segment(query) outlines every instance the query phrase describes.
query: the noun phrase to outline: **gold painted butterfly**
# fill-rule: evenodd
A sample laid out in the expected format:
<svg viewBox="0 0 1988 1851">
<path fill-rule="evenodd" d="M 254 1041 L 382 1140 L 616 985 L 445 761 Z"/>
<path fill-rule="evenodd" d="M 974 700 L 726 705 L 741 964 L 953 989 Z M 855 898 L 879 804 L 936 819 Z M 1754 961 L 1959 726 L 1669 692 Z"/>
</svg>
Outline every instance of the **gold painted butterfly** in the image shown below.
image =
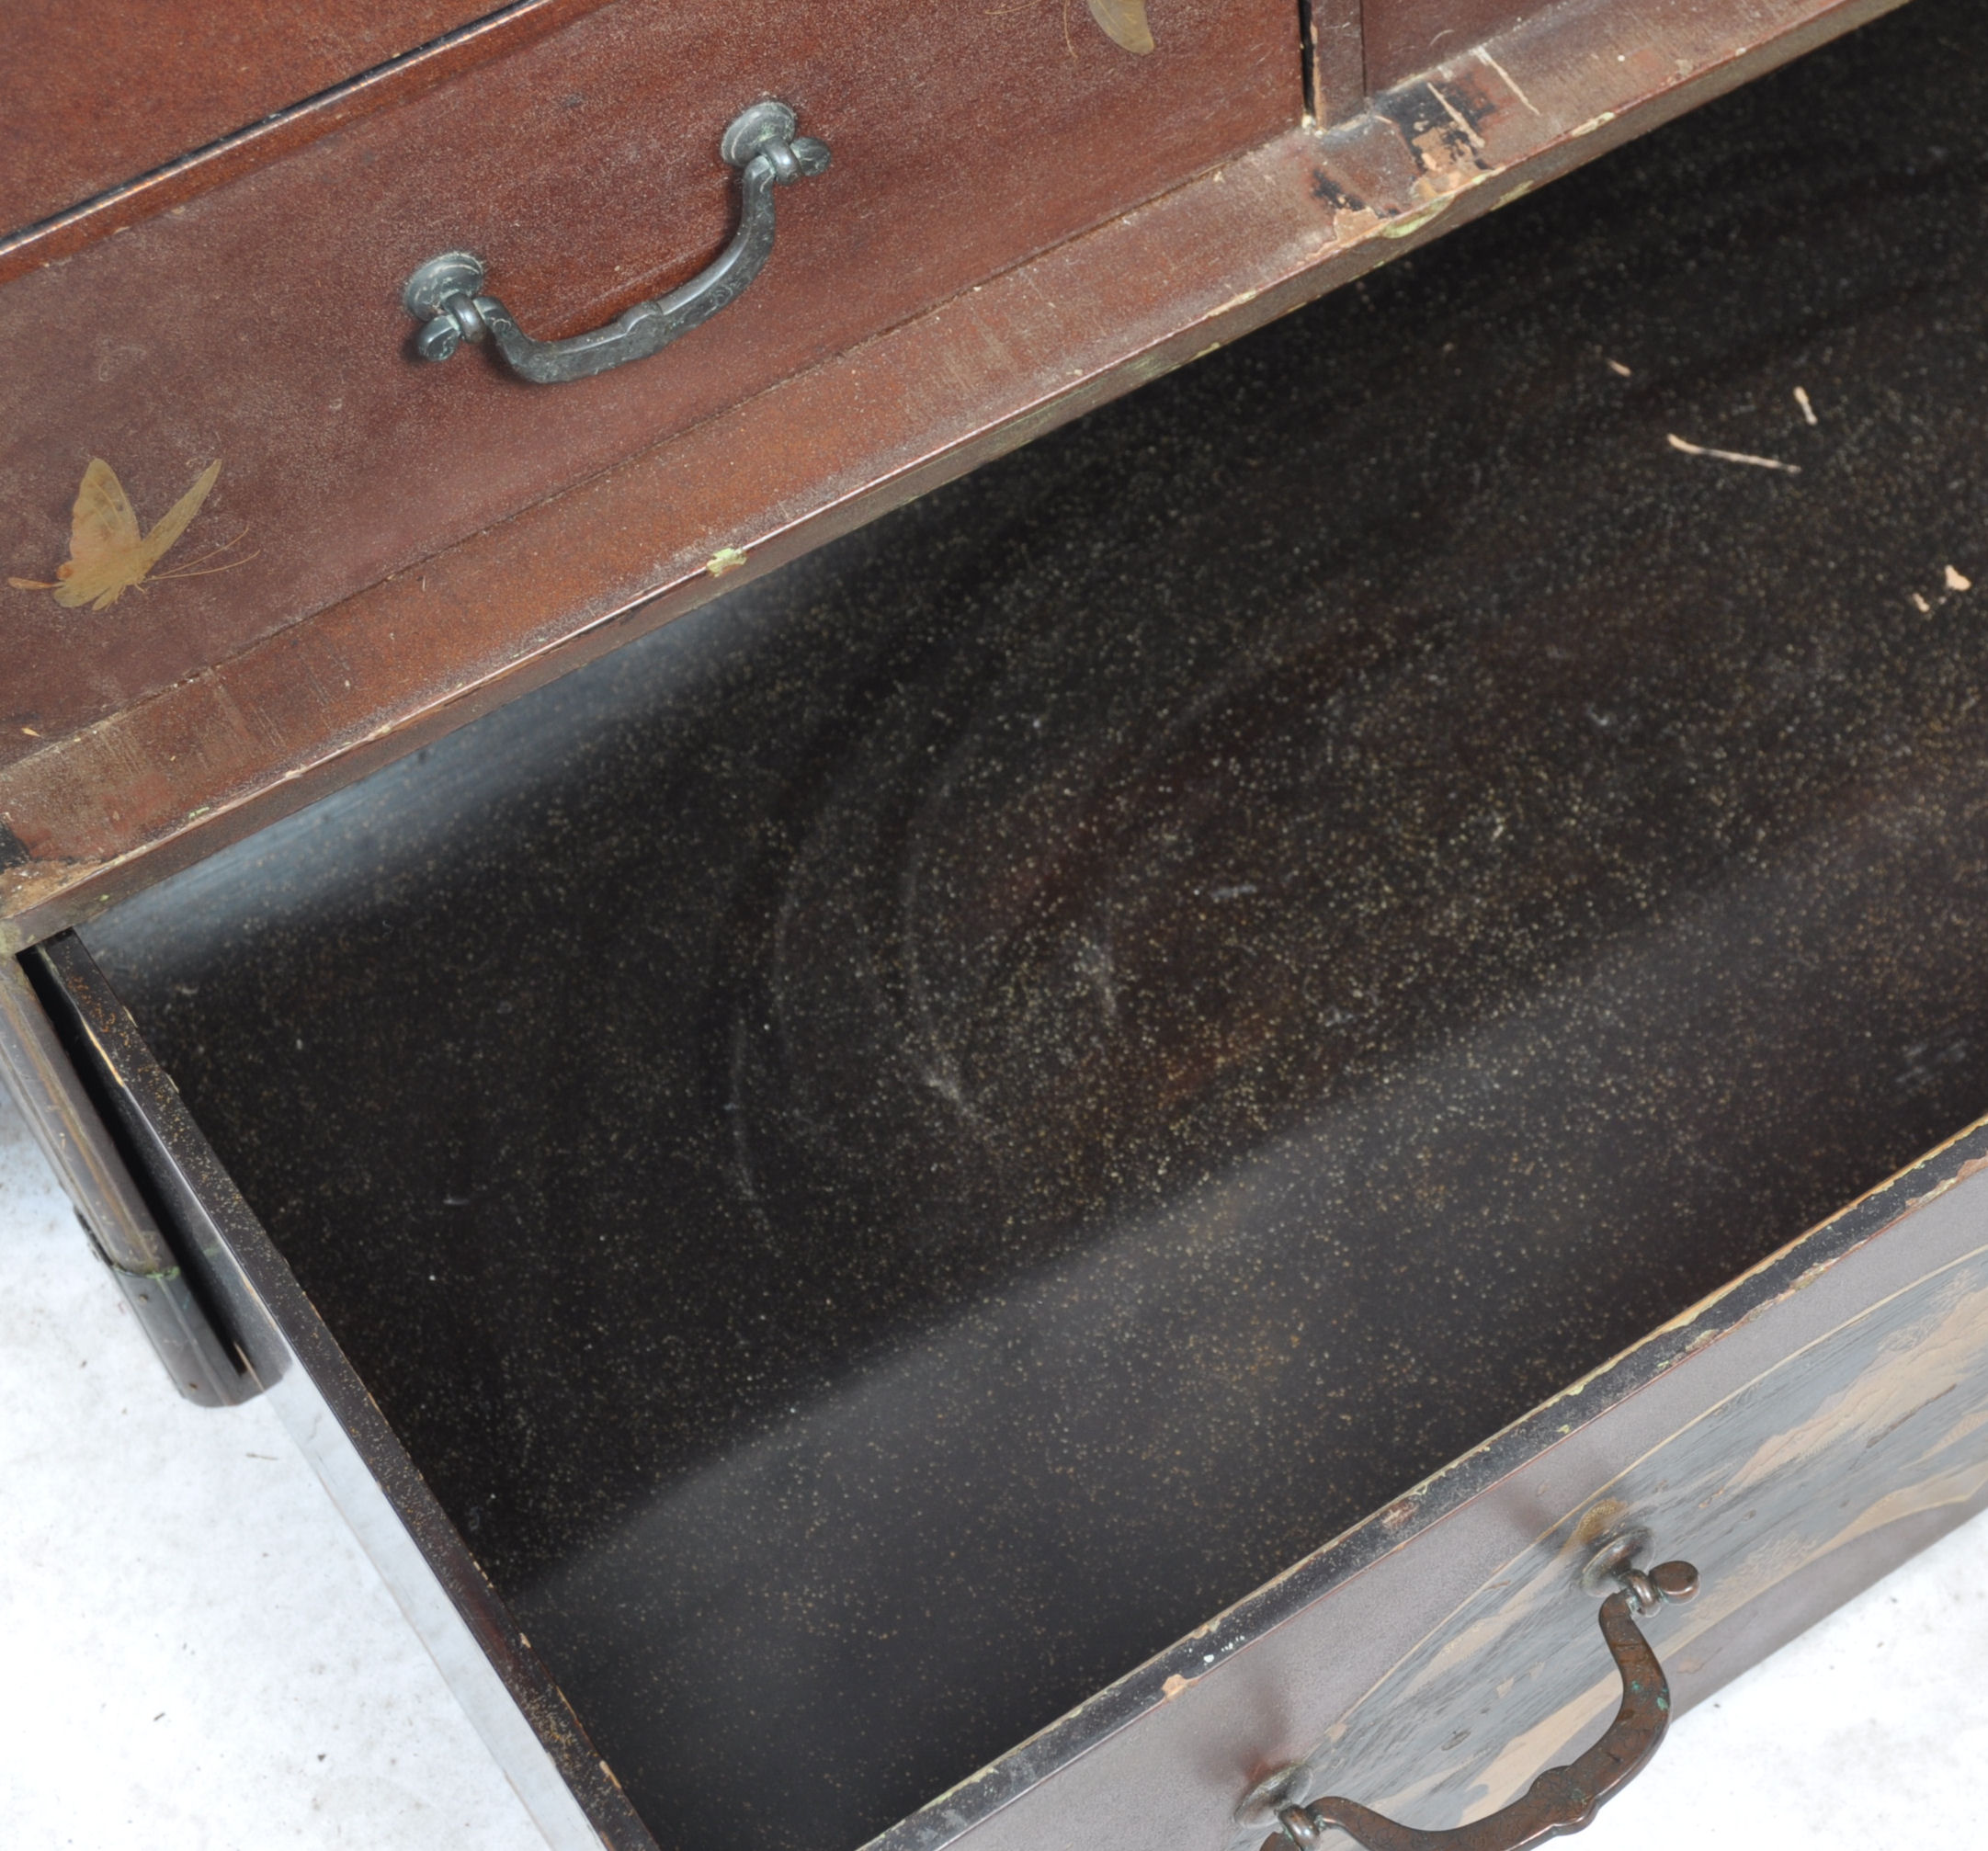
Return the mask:
<svg viewBox="0 0 1988 1851">
<path fill-rule="evenodd" d="M 142 538 L 136 515 L 112 468 L 101 459 L 90 460 L 72 511 L 71 557 L 57 568 L 57 580 L 47 583 L 9 577 L 8 585 L 19 589 L 53 589 L 57 603 L 68 608 L 89 604 L 100 611 L 115 602 L 126 589 L 142 585 L 193 519 L 219 477 L 221 461 L 210 464 L 172 508 Z M 154 575 L 159 579 L 203 574 L 190 567 Z M 238 539 L 198 557 L 205 559 L 239 542 Z M 204 569 L 222 572 L 226 565 Z"/>
</svg>

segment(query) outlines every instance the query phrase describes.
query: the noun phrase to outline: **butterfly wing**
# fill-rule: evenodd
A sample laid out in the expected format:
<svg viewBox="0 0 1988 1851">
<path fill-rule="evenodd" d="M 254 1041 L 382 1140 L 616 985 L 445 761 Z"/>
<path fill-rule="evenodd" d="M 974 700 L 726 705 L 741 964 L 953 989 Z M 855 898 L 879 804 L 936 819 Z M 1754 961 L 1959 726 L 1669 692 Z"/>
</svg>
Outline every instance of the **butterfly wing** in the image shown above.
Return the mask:
<svg viewBox="0 0 1988 1851">
<path fill-rule="evenodd" d="M 85 472 L 72 513 L 71 559 L 79 569 L 133 551 L 141 544 L 138 519 L 112 468 L 101 459 L 92 459 Z"/>
<path fill-rule="evenodd" d="M 58 581 L 54 588 L 56 603 L 68 608 L 94 602 L 97 608 L 103 608 L 141 575 L 133 552 L 100 556 L 86 563 L 67 560 L 58 569 Z"/>
<path fill-rule="evenodd" d="M 1087 0 L 1088 8 L 1095 21 L 1113 41 L 1127 51 L 1138 53 L 1150 53 L 1156 48 L 1147 19 L 1144 0 Z"/>
<path fill-rule="evenodd" d="M 58 569 L 57 603 L 71 608 L 94 601 L 101 608 L 143 573 L 138 558 L 141 542 L 138 520 L 113 469 L 99 457 L 88 463 L 72 510 L 71 558 Z"/>
<path fill-rule="evenodd" d="M 145 537 L 140 549 L 142 559 L 140 577 L 158 562 L 177 539 L 190 523 L 217 481 L 222 466 L 219 460 L 208 467 L 167 514 L 162 517 Z"/>
<path fill-rule="evenodd" d="M 142 539 L 137 517 L 112 468 L 101 459 L 91 459 L 73 508 L 71 556 L 58 570 L 58 582 L 53 587 L 57 603 L 71 609 L 90 603 L 99 611 L 115 602 L 124 590 L 141 582 L 188 526 L 215 483 L 222 467 L 218 460 L 209 467 L 165 517 Z"/>
<path fill-rule="evenodd" d="M 60 606 L 72 608 L 92 603 L 99 609 L 107 607 L 135 581 L 128 558 L 97 562 L 95 565 L 72 571 L 68 562 L 58 570 L 59 582 L 54 590 L 55 600 Z"/>
<path fill-rule="evenodd" d="M 93 564 L 79 558 L 62 571 L 68 582 L 55 593 L 58 603 L 72 607 L 94 600 L 94 608 L 101 610 L 116 601 L 125 589 L 142 582 L 150 571 L 185 531 L 218 479 L 222 464 L 218 460 L 202 472 L 190 488 L 142 540 L 137 539 L 135 517 L 132 520 L 130 545 Z M 122 503 L 122 494 L 107 465 L 103 471 Z M 129 503 L 123 503 L 125 514 L 130 517 Z"/>
</svg>

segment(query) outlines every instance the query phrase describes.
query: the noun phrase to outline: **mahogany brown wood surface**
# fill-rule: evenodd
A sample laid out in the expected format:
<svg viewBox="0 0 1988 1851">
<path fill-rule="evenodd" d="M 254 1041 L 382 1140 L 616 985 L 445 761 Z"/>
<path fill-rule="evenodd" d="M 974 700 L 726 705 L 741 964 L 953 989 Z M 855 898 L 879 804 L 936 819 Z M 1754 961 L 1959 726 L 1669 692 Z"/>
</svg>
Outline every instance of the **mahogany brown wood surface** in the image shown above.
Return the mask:
<svg viewBox="0 0 1988 1851">
<path fill-rule="evenodd" d="M 214 188 L 386 105 L 407 100 L 459 72 L 528 43 L 608 0 L 515 0 L 513 4 L 352 77 L 122 180 L 48 218 L 0 234 L 0 284 Z"/>
<path fill-rule="evenodd" d="M 316 0 L 307 8 L 279 0 L 183 0 L 133 6 L 113 0 L 28 0 L 7 9 L 0 72 L 0 228 L 23 227 L 411 50 L 493 9 L 487 0 Z"/>
<path fill-rule="evenodd" d="M 172 619 L 88 630 L 44 594 L 8 594 L 10 665 L 0 736 L 0 909 L 11 938 L 27 943 L 584 658 L 698 605 L 734 571 L 757 572 L 1296 304 L 1883 10 L 1894 0 L 1760 0 L 1744 25 L 1685 0 L 1615 0 L 1542 14 L 1323 136 L 1301 128 L 848 349 L 837 329 L 812 346 L 820 277 L 791 254 L 834 244 L 836 278 L 858 278 L 850 253 L 915 245 L 915 233 L 836 177 L 892 155 L 853 107 L 797 95 L 805 125 L 837 138 L 838 168 L 783 200 L 783 244 L 754 293 L 643 371 L 606 375 L 560 401 L 463 358 L 425 375 L 392 371 L 374 347 L 395 324 L 391 291 L 410 262 L 452 242 L 490 241 L 494 285 L 530 324 L 554 332 L 610 309 L 518 227 L 528 187 L 442 211 L 409 186 L 391 212 L 324 257 L 359 323 L 267 310 L 290 299 L 270 274 L 266 190 L 300 170 L 402 153 L 381 137 L 417 112 L 390 111 L 186 210 L 210 228 L 202 250 L 240 258 L 256 312 L 185 258 L 162 221 L 44 274 L 73 302 L 115 282 L 124 303 L 153 303 L 169 285 L 197 319 L 205 368 L 282 349 L 286 367 L 211 381 L 191 362 L 173 369 L 181 391 L 122 409 L 161 369 L 110 314 L 82 330 L 48 328 L 53 294 L 17 310 L 42 277 L 6 290 L 0 306 L 59 347 L 81 404 L 38 382 L 34 419 L 13 414 L 0 499 L 10 518 L 6 570 L 45 577 L 65 545 L 68 500 L 92 450 L 109 456 L 148 521 L 185 485 L 187 461 L 224 457 L 222 480 L 187 543 L 250 523 L 266 558 L 234 573 L 172 585 Z M 739 349 L 790 378 L 743 403 L 716 338 L 735 316 Z M 721 174 L 707 173 L 701 235 L 721 237 Z M 1039 124 L 1059 93 L 1047 79 L 1015 107 Z M 971 243 L 971 209 L 957 203 L 930 223 Z M 940 258 L 907 253 L 937 290 Z M 434 96 L 479 96 L 475 74 Z M 1114 128 L 1093 144 L 1103 160 L 1125 139 Z M 528 118 L 557 143 L 551 106 Z"/>
<path fill-rule="evenodd" d="M 1383 90 L 1544 10 L 1551 0 L 1363 0 L 1366 79 L 1370 89 Z"/>
<path fill-rule="evenodd" d="M 74 731 L 235 653 L 278 629 L 1297 121 L 1302 103 L 1294 18 L 1284 0 L 1161 0 L 1150 12 L 1158 49 L 1135 58 L 1090 26 L 1067 39 L 1056 6 L 949 16 L 942 31 L 922 0 L 796 11 L 770 1 L 695 11 L 665 0 L 623 0 L 401 108 L 378 113 L 222 190 L 15 282 L 0 298 L 0 335 L 21 360 L 0 383 L 6 572 L 46 580 L 63 553 L 75 484 L 91 455 L 108 460 L 147 518 L 192 456 L 224 466 L 196 537 L 209 543 L 246 528 L 257 556 L 241 568 L 156 589 L 141 619 L 79 630 L 50 599 L 8 594 L 7 744 Z M 718 138 L 741 107 L 778 95 L 835 151 L 830 172 L 780 195 L 780 241 L 768 268 L 736 304 L 654 360 L 553 390 L 525 384 L 474 350 L 440 368 L 412 358 L 400 284 L 428 256 L 470 247 L 487 259 L 491 287 L 535 335 L 577 333 L 687 278 L 721 248 L 733 229 L 734 183 Z"/>
</svg>

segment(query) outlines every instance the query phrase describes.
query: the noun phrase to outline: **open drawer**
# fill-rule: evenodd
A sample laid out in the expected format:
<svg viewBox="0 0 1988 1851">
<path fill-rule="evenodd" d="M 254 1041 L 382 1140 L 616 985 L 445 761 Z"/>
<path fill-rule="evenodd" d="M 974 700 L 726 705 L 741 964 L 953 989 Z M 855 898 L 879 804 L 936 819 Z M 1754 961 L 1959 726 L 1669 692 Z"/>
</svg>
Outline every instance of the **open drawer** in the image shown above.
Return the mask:
<svg viewBox="0 0 1988 1851">
<path fill-rule="evenodd" d="M 1988 1481 L 1988 727 L 1978 402 L 1977 80 L 1960 74 L 1894 143 L 1935 33 L 1980 29 L 1931 3 L 1652 146 L 730 596 L 25 954 L 31 990 L 219 1326 L 286 1408 L 556 1843 L 765 1850 L 1260 1845 L 1280 1805 L 1339 1792 L 1431 1827 L 1500 1807 L 1598 1732 L 1618 1693 L 1583 1573 L 1615 1542 L 1696 1562 L 1706 1591 L 1648 1629 L 1682 1704 L 1981 1505 Z M 1779 176 L 1766 195 L 1701 184 L 1743 165 Z"/>
</svg>

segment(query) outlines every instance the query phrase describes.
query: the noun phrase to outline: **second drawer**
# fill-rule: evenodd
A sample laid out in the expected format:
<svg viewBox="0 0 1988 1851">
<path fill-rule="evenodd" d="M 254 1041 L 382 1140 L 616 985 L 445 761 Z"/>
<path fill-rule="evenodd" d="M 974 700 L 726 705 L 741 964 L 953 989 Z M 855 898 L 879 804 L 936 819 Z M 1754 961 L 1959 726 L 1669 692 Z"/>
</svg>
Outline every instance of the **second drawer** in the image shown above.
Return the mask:
<svg viewBox="0 0 1988 1851">
<path fill-rule="evenodd" d="M 1078 9 L 1046 4 L 937 11 L 911 0 L 852 0 L 814 8 L 618 0 L 536 41 L 26 277 L 1 291 L 0 505 L 9 509 L 4 573 L 49 582 L 70 545 L 71 502 L 92 455 L 110 462 L 148 527 L 216 460 L 220 480 L 172 564 L 240 532 L 239 567 L 154 586 L 107 620 L 10 592 L 9 709 L 43 739 L 76 730 L 234 655 L 273 631 L 1296 123 L 1303 108 L 1299 38 L 1290 0 L 1150 0 L 1151 52 L 1129 51 Z M 721 157 L 721 136 L 743 108 L 774 97 L 835 153 L 830 171 L 778 192 L 778 248 L 750 290 L 664 356 L 558 389 L 529 386 L 476 353 L 436 368 L 415 358 L 402 286 L 426 258 L 464 247 L 487 262 L 490 289 L 535 336 L 566 337 L 676 286 L 723 249 L 737 219 L 738 177 Z"/>
</svg>

